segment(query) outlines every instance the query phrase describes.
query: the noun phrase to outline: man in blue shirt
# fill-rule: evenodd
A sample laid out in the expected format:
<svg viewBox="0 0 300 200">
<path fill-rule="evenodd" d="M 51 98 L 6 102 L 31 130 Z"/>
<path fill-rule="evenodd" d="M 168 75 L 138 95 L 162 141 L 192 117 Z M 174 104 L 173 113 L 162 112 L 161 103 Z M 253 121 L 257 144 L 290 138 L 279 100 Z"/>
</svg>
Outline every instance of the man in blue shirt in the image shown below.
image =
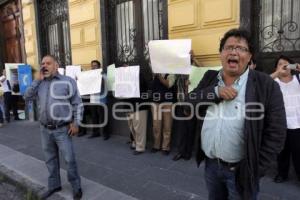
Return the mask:
<svg viewBox="0 0 300 200">
<path fill-rule="evenodd" d="M 207 71 L 198 86 L 187 96 L 187 101 L 193 103 L 196 107 L 197 117 L 201 123 L 201 133 L 199 138 L 197 154 L 198 166 L 202 160 L 206 160 L 205 174 L 205 178 L 210 200 L 225 199 L 231 199 L 235 200 L 244 199 L 256 199 L 259 188 L 259 180 L 268 168 L 272 160 L 275 160 L 277 154 L 282 149 L 286 133 L 286 124 L 283 98 L 278 84 L 267 75 L 248 68 L 248 65 L 254 52 L 249 33 L 247 31 L 239 29 L 233 29 L 224 34 L 219 47 L 222 68 L 219 72 L 211 70 Z"/>
<path fill-rule="evenodd" d="M 81 199 L 82 195 L 81 184 L 80 177 L 78 173 L 74 150 L 73 151 L 72 137 L 78 133 L 78 125 L 82 115 L 81 97 L 80 98 L 76 83 L 72 78 L 61 75 L 57 71 L 59 66 L 55 57 L 47 54 L 42 60 L 40 73 L 37 78 L 27 90 L 24 97 L 26 101 L 36 99 L 38 103 L 38 107 L 40 119 L 40 123 L 42 146 L 44 152 L 46 164 L 49 172 L 48 183 L 48 191 L 42 195 L 42 199 L 46 199 L 54 193 L 61 190 L 60 168 L 59 159 L 59 151 L 61 152 L 67 164 L 67 170 L 68 180 L 72 186 L 74 199 Z"/>
</svg>

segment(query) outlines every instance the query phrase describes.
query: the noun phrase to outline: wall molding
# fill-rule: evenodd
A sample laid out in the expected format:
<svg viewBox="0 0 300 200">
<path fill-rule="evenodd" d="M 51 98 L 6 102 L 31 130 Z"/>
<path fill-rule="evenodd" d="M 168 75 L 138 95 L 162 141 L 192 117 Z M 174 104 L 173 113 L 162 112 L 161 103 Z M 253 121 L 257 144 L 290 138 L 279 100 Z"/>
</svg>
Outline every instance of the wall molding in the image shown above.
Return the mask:
<svg viewBox="0 0 300 200">
<path fill-rule="evenodd" d="M 68 1 L 69 3 L 69 7 L 74 5 L 82 3 L 81 2 L 81 0 L 70 0 Z"/>
<path fill-rule="evenodd" d="M 33 0 L 22 0 L 22 4 L 23 8 L 24 6 L 33 4 Z"/>
<path fill-rule="evenodd" d="M 24 24 L 28 22 L 31 22 L 33 19 L 33 15 L 32 17 L 33 11 L 33 7 L 30 5 L 25 5 L 27 6 L 23 6 L 22 10 L 23 22 Z"/>
<path fill-rule="evenodd" d="M 220 56 L 219 54 L 209 54 L 205 55 L 197 55 L 195 58 L 199 60 L 200 62 L 202 61 L 206 62 L 204 61 L 212 61 L 219 60 Z"/>
<path fill-rule="evenodd" d="M 216 19 L 208 19 L 210 18 L 209 14 L 206 13 L 208 12 L 212 12 L 211 8 L 216 7 L 214 4 L 218 3 L 217 2 L 202 0 L 201 12 L 199 13 L 202 13 L 201 18 L 203 19 L 201 25 L 206 28 L 208 28 L 212 27 L 212 28 L 216 27 L 220 27 L 233 24 L 238 23 L 238 19 L 239 19 L 237 10 L 238 8 L 238 4 L 237 0 L 227 0 L 227 2 L 225 2 L 225 5 L 228 5 L 229 8 L 223 9 L 223 12 L 227 11 L 227 12 L 231 11 L 228 14 L 228 16 L 224 16 L 224 18 Z M 224 0 L 222 0 L 222 3 L 224 3 Z"/>
<path fill-rule="evenodd" d="M 71 30 L 73 28 L 81 28 L 81 27 L 90 25 L 97 24 L 98 21 L 95 19 L 91 20 L 90 20 L 74 24 L 71 24 L 70 26 Z"/>
<path fill-rule="evenodd" d="M 170 20 L 169 21 L 169 28 L 171 32 L 193 29 L 197 28 L 199 25 L 198 9 L 199 5 L 199 1 L 197 0 L 169 0 L 169 4 L 168 5 L 169 9 L 168 14 L 169 12 L 169 17 L 167 18 L 173 19 L 177 18 L 171 14 L 177 15 L 175 14 L 177 13 L 171 10 L 176 8 L 177 5 L 177 8 L 182 9 L 182 6 L 184 6 L 183 4 L 187 4 L 185 6 L 187 6 L 190 4 L 193 8 L 194 15 L 193 18 L 193 23 L 186 24 L 184 25 L 172 26 L 172 24 Z M 181 3 L 182 5 L 180 5 Z"/>
<path fill-rule="evenodd" d="M 183 2 L 187 0 L 185 0 L 169 0 L 168 5 L 173 4 L 171 3 Z"/>
<path fill-rule="evenodd" d="M 81 49 L 85 48 L 94 47 L 98 48 L 99 46 L 99 44 L 97 43 L 89 43 L 91 44 L 86 43 L 83 43 L 79 44 L 72 44 L 71 46 L 73 51 L 73 49 Z"/>
<path fill-rule="evenodd" d="M 97 22 L 97 9 L 96 11 L 97 6 L 96 2 L 92 1 L 84 4 L 73 6 L 69 6 L 69 17 L 70 25 L 81 24 L 81 25 L 91 21 Z M 78 14 L 85 8 L 89 8 L 92 13 L 89 13 L 88 16 L 86 11 L 84 15 L 82 15 L 78 16 Z"/>
</svg>

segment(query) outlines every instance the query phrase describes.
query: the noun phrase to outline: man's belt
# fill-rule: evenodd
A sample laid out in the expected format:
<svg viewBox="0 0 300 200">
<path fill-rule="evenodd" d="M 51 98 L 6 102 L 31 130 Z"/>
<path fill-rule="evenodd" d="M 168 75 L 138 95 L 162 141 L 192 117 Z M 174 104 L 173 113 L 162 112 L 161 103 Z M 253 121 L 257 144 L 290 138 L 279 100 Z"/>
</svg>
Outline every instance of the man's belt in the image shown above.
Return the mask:
<svg viewBox="0 0 300 200">
<path fill-rule="evenodd" d="M 230 168 L 234 168 L 241 162 L 230 163 L 223 160 L 219 158 L 215 158 L 213 159 L 209 158 L 209 160 L 216 162 L 220 165 Z"/>
<path fill-rule="evenodd" d="M 43 125 L 46 129 L 53 130 L 66 126 L 70 124 L 70 122 L 63 122 L 65 123 L 57 124 L 42 124 L 42 127 Z"/>
</svg>

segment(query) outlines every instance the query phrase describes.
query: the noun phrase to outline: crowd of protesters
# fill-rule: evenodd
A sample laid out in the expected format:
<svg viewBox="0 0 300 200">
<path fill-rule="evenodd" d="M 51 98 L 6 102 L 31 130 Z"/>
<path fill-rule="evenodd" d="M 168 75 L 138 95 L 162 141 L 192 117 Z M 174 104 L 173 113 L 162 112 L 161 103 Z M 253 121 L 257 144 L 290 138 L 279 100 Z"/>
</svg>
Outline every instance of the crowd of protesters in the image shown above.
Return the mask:
<svg viewBox="0 0 300 200">
<path fill-rule="evenodd" d="M 300 65 L 289 58 L 282 55 L 275 61 L 274 72 L 270 75 L 257 71 L 253 45 L 248 32 L 241 29 L 232 29 L 225 33 L 220 42 L 219 50 L 222 69 L 218 71 L 209 69 L 204 75 L 198 86 L 189 92 L 189 75 L 159 74 L 154 74 L 150 83 L 141 69 L 139 77 L 140 91 L 140 98 L 118 99 L 131 105 L 134 109 L 126 113 L 130 135 L 130 147 L 135 155 L 140 155 L 144 153 L 148 144 L 151 153 L 161 152 L 165 156 L 169 155 L 172 145 L 176 151 L 172 159 L 176 161 L 180 159 L 189 160 L 195 151 L 197 163 L 205 162 L 205 179 L 210 199 L 256 199 L 259 191 L 259 181 L 278 155 L 278 173 L 273 180 L 278 183 L 288 179 L 290 158 L 291 156 L 297 176 L 300 181 L 300 145 L 296 145 L 300 140 L 300 81 L 299 77 Z M 109 98 L 102 93 L 106 87 L 106 78 L 102 80 L 101 93 L 80 97 L 74 80 L 58 74 L 58 63 L 55 57 L 48 55 L 43 58 L 40 75 L 29 88 L 25 94 L 25 100 L 37 99 L 40 106 L 40 117 L 43 148 L 49 172 L 48 190 L 42 197 L 46 198 L 61 190 L 58 160 L 58 151 L 62 151 L 68 166 L 68 177 L 73 189 L 74 199 L 81 199 L 82 193 L 71 137 L 75 135 L 81 137 L 91 132 L 90 138 L 96 138 L 100 136 L 107 141 L 110 137 L 108 123 L 113 123 L 112 118 L 107 119 L 103 108 L 109 104 Z M 52 82 L 69 81 L 73 88 L 70 92 L 67 88 L 57 88 L 57 93 L 67 93 L 68 99 L 60 100 L 48 96 L 49 88 Z M 71 116 L 66 116 L 65 106 L 60 106 L 54 112 L 61 120 L 53 119 L 49 113 L 50 105 L 58 102 L 70 103 L 74 111 Z M 152 143 L 147 142 L 147 125 L 150 121 L 152 125 Z M 101 68 L 101 63 L 94 59 L 91 63 L 91 70 Z M 194 65 L 200 67 L 200 65 L 191 51 L 191 60 Z M 0 126 L 3 120 L 0 106 Z M 82 110 L 78 109 L 81 103 L 85 103 Z M 106 70 L 102 70 L 102 76 L 106 77 Z M 93 125 L 90 130 L 84 125 Z M 174 139 L 178 144 L 171 145 Z M 125 62 L 122 67 L 128 67 Z M 99 128 L 98 124 L 105 124 Z M 196 142 L 197 148 L 193 147 Z"/>
</svg>

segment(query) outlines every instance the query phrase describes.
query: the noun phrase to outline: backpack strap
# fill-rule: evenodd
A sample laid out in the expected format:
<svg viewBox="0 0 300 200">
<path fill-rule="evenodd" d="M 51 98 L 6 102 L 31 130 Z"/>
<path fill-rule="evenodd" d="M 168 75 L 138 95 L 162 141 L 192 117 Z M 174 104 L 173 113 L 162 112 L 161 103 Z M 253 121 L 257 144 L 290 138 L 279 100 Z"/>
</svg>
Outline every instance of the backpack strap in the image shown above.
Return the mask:
<svg viewBox="0 0 300 200">
<path fill-rule="evenodd" d="M 295 74 L 297 79 L 300 85 L 300 79 L 299 75 L 300 75 L 298 72 L 297 74 Z"/>
</svg>

